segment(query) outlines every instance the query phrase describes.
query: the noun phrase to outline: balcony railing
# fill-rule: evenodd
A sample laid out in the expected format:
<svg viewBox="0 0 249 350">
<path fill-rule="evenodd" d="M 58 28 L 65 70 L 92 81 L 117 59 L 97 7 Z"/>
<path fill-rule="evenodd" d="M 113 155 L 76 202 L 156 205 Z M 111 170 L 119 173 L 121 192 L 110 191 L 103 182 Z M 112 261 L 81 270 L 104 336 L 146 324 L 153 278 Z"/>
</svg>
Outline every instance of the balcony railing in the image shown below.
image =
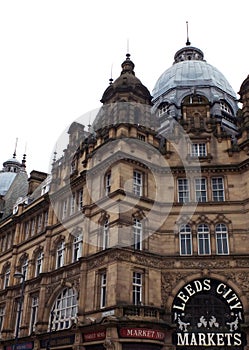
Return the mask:
<svg viewBox="0 0 249 350">
<path fill-rule="evenodd" d="M 158 318 L 163 318 L 164 310 L 162 309 L 151 306 L 137 305 L 126 305 L 128 306 L 123 306 L 123 316 L 129 316 L 146 317 L 160 319 Z"/>
</svg>

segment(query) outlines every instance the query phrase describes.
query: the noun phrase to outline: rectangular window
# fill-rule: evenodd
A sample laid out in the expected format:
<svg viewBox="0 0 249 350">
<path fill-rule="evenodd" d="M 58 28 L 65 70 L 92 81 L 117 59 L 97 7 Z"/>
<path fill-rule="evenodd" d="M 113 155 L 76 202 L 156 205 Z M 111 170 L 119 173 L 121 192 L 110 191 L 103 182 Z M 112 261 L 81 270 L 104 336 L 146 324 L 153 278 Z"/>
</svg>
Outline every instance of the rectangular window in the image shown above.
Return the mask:
<svg viewBox="0 0 249 350">
<path fill-rule="evenodd" d="M 225 255 L 229 254 L 229 248 L 228 235 L 227 226 L 224 224 L 217 224 L 215 229 L 216 239 L 216 244 L 217 254 L 221 255 Z"/>
<path fill-rule="evenodd" d="M 4 275 L 4 289 L 8 287 L 9 286 L 10 274 L 10 268 L 7 268 Z"/>
<path fill-rule="evenodd" d="M 210 253 L 210 237 L 209 233 L 198 233 L 198 254 L 201 255 L 209 255 Z"/>
<path fill-rule="evenodd" d="M 41 214 L 38 215 L 37 224 L 37 232 L 41 232 L 42 228 L 43 215 Z"/>
<path fill-rule="evenodd" d="M 188 179 L 184 178 L 180 178 L 179 180 L 178 178 L 178 202 L 181 203 L 185 203 L 190 201 L 189 183 Z"/>
<path fill-rule="evenodd" d="M 103 249 L 105 249 L 109 248 L 109 220 L 107 220 L 109 219 L 105 220 L 103 227 L 103 232 L 102 243 Z"/>
<path fill-rule="evenodd" d="M 33 236 L 36 232 L 36 218 L 33 218 L 31 221 L 31 236 Z"/>
<path fill-rule="evenodd" d="M 63 266 L 64 264 L 64 242 L 60 242 L 58 246 L 57 247 L 56 265 L 56 268 L 59 268 Z"/>
<path fill-rule="evenodd" d="M 142 233 L 142 224 L 139 219 L 134 219 L 133 228 L 133 235 L 134 245 L 134 249 L 139 250 L 143 249 L 142 248 L 142 238 L 143 240 Z"/>
<path fill-rule="evenodd" d="M 133 193 L 138 196 L 142 196 L 143 177 L 141 172 L 135 171 L 133 173 Z"/>
<path fill-rule="evenodd" d="M 16 299 L 15 302 L 16 317 L 15 324 L 15 333 L 16 335 L 19 330 L 22 323 L 23 309 L 23 303 L 21 299 L 19 298 L 20 299 Z"/>
<path fill-rule="evenodd" d="M 67 199 L 66 199 L 62 201 L 62 219 L 65 219 L 67 216 Z"/>
<path fill-rule="evenodd" d="M 35 327 L 37 320 L 38 304 L 38 299 L 39 301 L 38 297 L 32 297 L 31 307 L 31 311 L 30 326 L 30 333 L 34 332 L 35 331 Z"/>
<path fill-rule="evenodd" d="M 195 143 L 191 144 L 191 156 L 194 157 L 205 157 L 207 156 L 206 145 L 205 143 Z"/>
<path fill-rule="evenodd" d="M 216 240 L 217 250 L 217 254 L 222 255 L 227 255 L 228 253 L 228 238 L 227 233 L 216 233 Z"/>
<path fill-rule="evenodd" d="M 7 248 L 6 246 L 7 250 L 11 248 L 13 240 L 13 236 L 14 236 L 13 232 L 9 232 L 11 233 L 7 233 Z"/>
<path fill-rule="evenodd" d="M 210 236 L 209 229 L 208 225 L 204 224 L 200 224 L 197 231 L 198 233 L 198 254 L 201 255 L 207 255 L 211 254 L 210 245 Z"/>
<path fill-rule="evenodd" d="M 73 215 L 75 212 L 75 204 L 76 198 L 75 193 L 72 193 L 71 197 L 70 198 L 70 215 Z"/>
<path fill-rule="evenodd" d="M 216 178 L 212 178 L 212 191 L 213 201 L 223 201 L 225 200 L 224 189 L 224 182 L 222 177 L 218 177 Z"/>
<path fill-rule="evenodd" d="M 106 305 L 106 293 L 107 283 L 106 272 L 102 272 L 104 273 L 101 273 L 100 278 L 100 308 L 104 308 Z"/>
<path fill-rule="evenodd" d="M 78 211 L 81 211 L 83 207 L 83 191 L 82 188 L 79 192 L 78 190 L 78 197 L 77 201 Z"/>
<path fill-rule="evenodd" d="M 133 272 L 133 303 L 134 305 L 138 305 L 142 303 L 142 274 L 138 272 Z"/>
<path fill-rule="evenodd" d="M 197 202 L 206 202 L 207 200 L 207 196 L 206 179 L 204 178 L 196 178 L 195 181 L 195 197 Z"/>
<path fill-rule="evenodd" d="M 180 229 L 180 238 L 179 236 L 180 242 L 180 254 L 183 255 L 192 255 L 192 236 L 191 229 L 189 225 L 182 225 Z"/>
<path fill-rule="evenodd" d="M 29 236 L 30 226 L 30 221 L 26 221 L 28 222 L 25 222 L 24 227 L 25 238 L 26 240 Z"/>
<path fill-rule="evenodd" d="M 180 254 L 183 255 L 191 255 L 192 253 L 192 241 L 191 234 L 189 233 L 181 233 L 180 236 Z"/>
<path fill-rule="evenodd" d="M 0 335 L 2 330 L 3 326 L 5 313 L 5 308 L 6 307 L 2 306 L 0 308 Z"/>
<path fill-rule="evenodd" d="M 44 254 L 43 252 L 39 252 L 39 253 L 36 260 L 36 270 L 35 275 L 36 277 L 39 276 L 40 273 L 42 273 L 42 269 Z"/>
<path fill-rule="evenodd" d="M 76 236 L 75 237 L 73 243 L 73 257 L 72 262 L 74 262 L 78 261 L 82 254 L 82 235 L 78 235 Z"/>
<path fill-rule="evenodd" d="M 22 273 L 24 277 L 23 277 L 25 281 L 27 279 L 28 271 L 28 259 L 26 259 L 23 261 L 22 268 Z"/>
<path fill-rule="evenodd" d="M 44 228 L 47 226 L 48 222 L 48 212 L 47 210 L 44 214 Z"/>
<path fill-rule="evenodd" d="M 111 173 L 108 173 L 105 177 L 105 194 L 108 195 L 111 191 Z"/>
</svg>

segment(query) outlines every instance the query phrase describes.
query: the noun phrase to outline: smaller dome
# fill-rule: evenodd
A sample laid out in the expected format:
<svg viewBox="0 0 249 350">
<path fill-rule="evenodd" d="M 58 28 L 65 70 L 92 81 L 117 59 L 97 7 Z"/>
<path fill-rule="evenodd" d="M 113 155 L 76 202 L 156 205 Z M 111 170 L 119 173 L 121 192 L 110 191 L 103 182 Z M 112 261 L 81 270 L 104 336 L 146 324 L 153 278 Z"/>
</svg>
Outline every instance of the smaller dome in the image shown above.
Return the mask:
<svg viewBox="0 0 249 350">
<path fill-rule="evenodd" d="M 118 125 L 124 123 L 140 125 L 154 129 L 157 122 L 156 118 L 151 118 L 152 97 L 149 91 L 135 75 L 134 69 L 135 65 L 130 59 L 130 54 L 127 54 L 125 61 L 121 64 L 122 70 L 120 75 L 114 82 L 111 78 L 110 84 L 103 94 L 101 101 L 103 104 L 94 121 L 92 127 L 94 131 L 99 131 L 111 125 Z"/>
<path fill-rule="evenodd" d="M 3 171 L 6 172 L 15 172 L 15 173 L 19 171 L 20 170 L 22 165 L 21 162 L 18 161 L 15 157 L 15 152 L 13 156 L 13 157 L 9 159 L 3 163 Z"/>
<path fill-rule="evenodd" d="M 0 175 L 0 196 L 5 196 L 5 195 L 8 191 L 17 174 L 18 173 L 12 172 L 1 172 Z"/>
<path fill-rule="evenodd" d="M 121 64 L 122 70 L 120 75 L 113 83 L 111 78 L 110 80 L 110 84 L 104 92 L 101 100 L 100 101 L 104 104 L 112 102 L 112 98 L 115 98 L 116 95 L 120 93 L 132 93 L 140 99 L 143 99 L 146 103 L 151 104 L 152 97 L 149 91 L 135 75 L 134 69 L 135 65 L 130 59 L 130 54 L 126 54 L 126 60 Z"/>
</svg>

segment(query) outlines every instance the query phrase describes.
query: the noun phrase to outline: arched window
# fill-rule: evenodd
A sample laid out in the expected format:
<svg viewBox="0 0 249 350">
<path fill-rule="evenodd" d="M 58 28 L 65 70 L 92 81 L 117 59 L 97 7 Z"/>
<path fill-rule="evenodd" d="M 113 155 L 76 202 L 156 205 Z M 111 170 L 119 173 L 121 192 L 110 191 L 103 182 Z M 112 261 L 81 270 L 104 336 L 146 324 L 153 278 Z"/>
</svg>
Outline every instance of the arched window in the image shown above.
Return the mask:
<svg viewBox="0 0 249 350">
<path fill-rule="evenodd" d="M 77 295 L 76 291 L 72 288 L 65 288 L 57 297 L 53 306 L 51 310 L 49 325 L 49 329 L 54 330 L 59 330 L 71 327 L 76 321 L 78 309 L 77 300 Z"/>
<path fill-rule="evenodd" d="M 217 224 L 215 228 L 216 242 L 216 246 L 217 254 L 221 255 L 225 255 L 229 254 L 228 234 L 228 233 L 226 224 L 219 223 L 221 224 Z"/>
<path fill-rule="evenodd" d="M 189 95 L 184 98 L 182 102 L 183 105 L 201 104 L 208 104 L 208 102 L 207 98 L 201 95 L 191 94 L 193 95 Z"/>
<path fill-rule="evenodd" d="M 198 254 L 201 255 L 207 255 L 211 254 L 210 243 L 210 236 L 209 229 L 208 225 L 204 224 L 200 224 L 198 227 Z"/>
<path fill-rule="evenodd" d="M 58 245 L 57 244 L 56 257 L 56 268 L 59 268 L 63 266 L 64 264 L 64 257 L 65 245 L 64 241 L 60 241 Z"/>
<path fill-rule="evenodd" d="M 179 233 L 180 255 L 192 255 L 192 236 L 191 229 L 189 225 L 181 225 Z"/>
</svg>

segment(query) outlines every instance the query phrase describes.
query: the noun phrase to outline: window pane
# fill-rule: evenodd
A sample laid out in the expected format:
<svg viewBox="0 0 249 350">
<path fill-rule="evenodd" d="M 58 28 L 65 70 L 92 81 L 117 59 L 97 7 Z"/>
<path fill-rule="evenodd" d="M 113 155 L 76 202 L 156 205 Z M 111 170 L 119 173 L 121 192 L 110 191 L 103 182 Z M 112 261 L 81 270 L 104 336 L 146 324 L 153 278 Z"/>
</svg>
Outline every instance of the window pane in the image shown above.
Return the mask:
<svg viewBox="0 0 249 350">
<path fill-rule="evenodd" d="M 184 178 L 182 179 L 178 179 L 178 202 L 180 203 L 184 203 L 189 202 L 190 199 L 189 194 L 189 184 L 188 179 Z"/>
<path fill-rule="evenodd" d="M 216 224 L 216 238 L 217 254 L 225 255 L 229 254 L 228 236 L 227 229 L 226 225 L 222 224 L 218 224 L 217 226 Z"/>
<path fill-rule="evenodd" d="M 134 171 L 133 176 L 133 193 L 136 195 L 141 196 L 142 194 L 142 184 L 143 186 L 142 179 L 142 173 L 138 172 L 139 171 Z"/>
<path fill-rule="evenodd" d="M 78 308 L 77 301 L 77 296 L 75 290 L 72 288 L 65 288 L 58 296 L 53 306 L 50 314 L 49 329 L 52 330 L 56 330 L 60 329 L 69 328 L 76 320 Z"/>
<path fill-rule="evenodd" d="M 224 201 L 224 185 L 223 178 L 219 177 L 217 178 L 212 178 L 212 189 L 213 201 Z"/>
<path fill-rule="evenodd" d="M 194 157 L 206 157 L 207 155 L 206 148 L 206 144 L 204 143 L 193 143 L 191 146 L 191 156 Z"/>
<path fill-rule="evenodd" d="M 191 255 L 192 253 L 192 237 L 191 230 L 189 225 L 182 225 L 180 229 L 180 239 L 179 237 L 180 245 L 180 254 L 183 255 Z"/>
<path fill-rule="evenodd" d="M 195 191 L 196 201 L 199 202 L 206 202 L 207 200 L 206 183 L 206 179 L 204 178 L 197 178 L 199 179 L 195 179 Z"/>
<path fill-rule="evenodd" d="M 210 248 L 210 238 L 209 229 L 207 225 L 206 224 L 202 224 L 198 226 L 198 253 L 201 255 L 207 255 L 211 253 Z"/>
<path fill-rule="evenodd" d="M 133 304 L 137 305 L 141 303 L 142 301 L 142 274 L 137 272 L 133 272 Z"/>
<path fill-rule="evenodd" d="M 139 219 L 134 219 L 133 227 L 133 231 L 134 249 L 142 250 L 142 224 Z"/>
</svg>

